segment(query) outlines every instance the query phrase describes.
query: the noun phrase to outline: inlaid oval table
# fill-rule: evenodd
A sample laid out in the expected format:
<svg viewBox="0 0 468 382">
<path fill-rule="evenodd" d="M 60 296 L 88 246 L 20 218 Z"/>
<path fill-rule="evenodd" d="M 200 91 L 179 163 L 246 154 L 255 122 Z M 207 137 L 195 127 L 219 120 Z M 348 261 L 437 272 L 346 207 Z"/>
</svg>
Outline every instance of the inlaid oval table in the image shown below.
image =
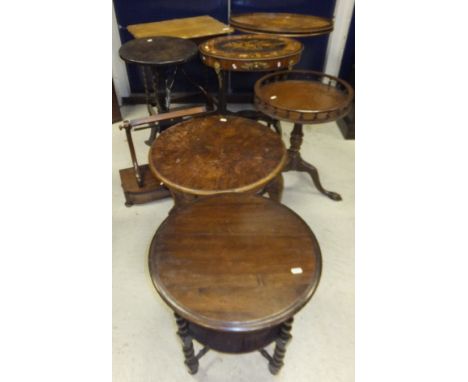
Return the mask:
<svg viewBox="0 0 468 382">
<path fill-rule="evenodd" d="M 154 236 L 149 251 L 149 270 L 154 286 L 161 297 L 175 313 L 179 336 L 182 340 L 186 366 L 191 374 L 198 372 L 199 360 L 209 349 L 221 352 L 236 353 L 259 351 L 269 362 L 269 371 L 275 375 L 282 367 L 294 315 L 310 300 L 318 285 L 321 273 L 321 253 L 317 240 L 308 225 L 293 211 L 281 204 L 255 195 L 231 193 L 206 197 L 175 210 L 161 225 Z M 193 338 L 205 347 L 196 355 L 193 345 Z M 273 356 L 263 349 L 276 340 L 276 345 Z"/>
<path fill-rule="evenodd" d="M 199 49 L 202 61 L 206 65 L 213 68 L 217 74 L 219 87 L 219 101 L 218 109 L 220 114 L 227 114 L 227 109 L 226 104 L 227 82 L 226 73 L 230 71 L 239 72 L 265 72 L 286 69 L 291 69 L 295 64 L 299 62 L 303 48 L 302 43 L 293 39 L 280 36 L 261 34 L 253 34 L 251 35 L 244 35 L 224 36 L 211 39 L 199 45 Z"/>
<path fill-rule="evenodd" d="M 354 92 L 351 86 L 345 81 L 336 77 L 321 72 L 300 70 L 291 70 L 272 73 L 264 76 L 257 81 L 254 88 L 254 102 L 257 109 L 273 118 L 295 123 L 290 138 L 291 145 L 288 151 L 289 159 L 284 171 L 294 170 L 308 173 L 317 189 L 332 200 L 338 201 L 343 200 L 338 193 L 326 190 L 322 187 L 317 168 L 302 159 L 300 152 L 303 135 L 303 124 L 319 124 L 334 121 L 345 116 L 351 109 Z"/>
<path fill-rule="evenodd" d="M 162 132 L 152 145 L 149 152 L 149 165 L 152 172 L 172 193 L 176 206 L 192 201 L 198 197 L 228 192 L 249 193 L 267 192 L 272 199 L 280 202 L 283 185 L 282 171 L 287 161 L 287 150 L 280 136 L 264 125 L 252 120 L 235 116 L 212 115 L 192 119 L 179 123 Z"/>
</svg>

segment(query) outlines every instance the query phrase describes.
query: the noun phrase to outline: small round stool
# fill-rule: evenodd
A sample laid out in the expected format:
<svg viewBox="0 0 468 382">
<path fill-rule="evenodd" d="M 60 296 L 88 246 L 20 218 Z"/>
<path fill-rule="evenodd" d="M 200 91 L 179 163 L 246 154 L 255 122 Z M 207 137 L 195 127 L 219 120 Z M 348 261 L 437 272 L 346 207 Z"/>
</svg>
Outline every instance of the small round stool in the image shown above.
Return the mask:
<svg viewBox="0 0 468 382">
<path fill-rule="evenodd" d="M 255 193 L 265 190 L 273 200 L 280 201 L 283 184 L 281 173 L 287 161 L 287 152 L 281 137 L 266 126 L 252 120 L 240 117 L 212 115 L 207 117 L 194 118 L 175 125 L 161 133 L 150 148 L 149 157 L 149 166 L 155 177 L 165 184 L 173 194 L 176 206 L 191 201 L 199 196 L 230 192 L 246 192 Z"/>
<path fill-rule="evenodd" d="M 296 70 L 271 73 L 261 78 L 256 83 L 254 89 L 255 96 L 254 101 L 256 108 L 270 117 L 295 123 L 290 138 L 291 145 L 288 151 L 288 163 L 284 171 L 294 170 L 308 173 L 317 189 L 332 200 L 338 201 L 342 200 L 341 196 L 335 192 L 325 190 L 321 184 L 317 169 L 312 165 L 303 160 L 300 154 L 303 134 L 303 124 L 316 124 L 334 121 L 345 116 L 351 109 L 351 102 L 354 96 L 354 91 L 348 83 L 336 77 L 321 72 Z"/>
<path fill-rule="evenodd" d="M 146 99 L 147 108 L 150 115 L 156 114 L 153 108 L 153 103 L 156 107 L 158 113 L 168 112 L 170 106 L 171 92 L 177 71 L 179 66 L 194 58 L 197 54 L 198 49 L 195 43 L 189 40 L 175 37 L 155 36 L 155 37 L 135 39 L 129 41 L 122 45 L 119 51 L 120 57 L 127 63 L 139 65 L 142 73 Z M 151 135 L 146 144 L 151 144 L 156 136 L 157 131 L 167 126 L 155 125 L 151 131 Z"/>
<path fill-rule="evenodd" d="M 199 360 L 209 349 L 229 353 L 241 353 L 259 351 L 268 360 L 270 373 L 276 374 L 282 366 L 287 344 L 291 338 L 290 331 L 294 315 L 310 300 L 318 285 L 321 273 L 321 253 L 316 238 L 305 222 L 296 214 L 285 206 L 262 197 L 246 194 L 222 194 L 201 199 L 177 209 L 161 224 L 152 241 L 149 253 L 149 270 L 154 286 L 161 297 L 175 313 L 179 335 L 182 340 L 186 366 L 191 374 L 198 372 Z M 196 340 L 205 347 L 195 356 L 192 339 Z M 264 348 L 275 340 L 276 346 L 272 357 Z"/>
</svg>

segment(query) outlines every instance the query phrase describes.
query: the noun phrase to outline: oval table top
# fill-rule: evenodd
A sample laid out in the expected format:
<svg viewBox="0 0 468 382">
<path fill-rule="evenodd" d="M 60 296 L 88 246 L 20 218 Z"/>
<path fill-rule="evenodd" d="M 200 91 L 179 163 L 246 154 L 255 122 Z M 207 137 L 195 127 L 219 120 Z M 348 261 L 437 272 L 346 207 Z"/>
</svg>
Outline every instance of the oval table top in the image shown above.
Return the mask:
<svg viewBox="0 0 468 382">
<path fill-rule="evenodd" d="M 194 195 L 208 195 L 226 192 L 242 192 L 255 191 L 261 188 L 278 175 L 285 166 L 287 159 L 287 151 L 281 137 L 266 126 L 249 119 L 233 116 L 212 115 L 214 116 L 194 118 L 177 124 L 163 131 L 154 142 L 149 151 L 149 165 L 154 175 L 168 187 L 177 191 Z"/>
<path fill-rule="evenodd" d="M 300 54 L 303 49 L 303 45 L 298 41 L 288 38 L 280 36 L 260 34 L 244 35 L 224 36 L 211 39 L 199 45 L 199 49 L 202 55 L 210 56 L 220 59 L 253 60 L 266 59 L 273 60 Z"/>
<path fill-rule="evenodd" d="M 285 206 L 265 198 L 248 194 L 235 194 L 231 193 L 202 198 L 171 213 L 158 229 L 152 241 L 149 253 L 149 268 L 153 283 L 159 294 L 174 311 L 188 320 L 204 327 L 224 331 L 255 331 L 282 323 L 303 307 L 313 295 L 321 276 L 321 253 L 317 240 L 308 225 L 295 213 Z"/>
<path fill-rule="evenodd" d="M 159 36 L 144 38 L 131 40 L 122 45 L 119 51 L 120 58 L 129 63 L 133 63 L 145 65 L 162 65 L 181 64 L 186 62 L 195 56 L 198 50 L 196 44 L 192 41 L 177 37 Z"/>
<path fill-rule="evenodd" d="M 331 19 L 310 15 L 290 13 L 258 12 L 256 13 L 248 13 L 231 15 L 230 21 L 230 25 L 235 28 L 242 31 L 252 33 L 267 33 L 278 34 L 283 36 L 298 37 L 302 37 L 313 36 L 321 34 L 330 33 L 333 29 L 333 22 Z"/>
</svg>

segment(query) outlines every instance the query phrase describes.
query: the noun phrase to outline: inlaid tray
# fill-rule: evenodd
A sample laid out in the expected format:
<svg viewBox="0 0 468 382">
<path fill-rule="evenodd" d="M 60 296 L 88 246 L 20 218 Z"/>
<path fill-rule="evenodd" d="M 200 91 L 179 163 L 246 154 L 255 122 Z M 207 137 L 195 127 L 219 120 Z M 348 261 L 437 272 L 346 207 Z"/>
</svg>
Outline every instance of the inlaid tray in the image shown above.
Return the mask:
<svg viewBox="0 0 468 382">
<path fill-rule="evenodd" d="M 232 15 L 230 19 L 230 25 L 238 30 L 251 33 L 269 33 L 292 37 L 299 37 L 312 36 L 321 34 L 330 33 L 333 29 L 333 21 L 326 18 L 310 15 L 287 13 L 260 13 L 249 13 Z"/>
<path fill-rule="evenodd" d="M 319 72 L 292 70 L 272 73 L 264 76 L 256 82 L 254 90 L 255 94 L 254 102 L 257 108 L 262 112 L 274 118 L 299 123 L 315 124 L 333 121 L 342 117 L 349 112 L 354 92 L 348 83 L 336 77 Z"/>
<path fill-rule="evenodd" d="M 203 62 L 210 67 L 219 68 L 223 70 L 238 71 L 266 71 L 290 68 L 298 62 L 304 46 L 300 42 L 293 39 L 275 35 L 255 34 L 247 35 L 224 36 L 211 39 L 199 45 L 199 49 Z"/>
</svg>

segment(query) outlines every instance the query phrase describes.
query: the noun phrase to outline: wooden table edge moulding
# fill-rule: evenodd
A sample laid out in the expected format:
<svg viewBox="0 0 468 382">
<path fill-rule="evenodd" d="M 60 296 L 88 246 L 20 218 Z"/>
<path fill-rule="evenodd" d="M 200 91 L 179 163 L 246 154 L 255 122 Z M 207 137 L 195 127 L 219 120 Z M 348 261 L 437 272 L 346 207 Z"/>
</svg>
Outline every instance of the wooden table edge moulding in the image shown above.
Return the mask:
<svg viewBox="0 0 468 382">
<path fill-rule="evenodd" d="M 267 359 L 270 372 L 276 375 L 282 367 L 287 345 L 292 337 L 290 333 L 294 315 L 304 307 L 313 296 L 319 284 L 322 267 L 322 257 L 318 242 L 309 226 L 293 211 L 281 204 L 256 195 L 227 193 L 207 197 L 181 207 L 167 217 L 157 230 L 152 240 L 148 257 L 149 272 L 154 286 L 161 298 L 174 312 L 182 345 L 186 365 L 190 374 L 195 374 L 198 370 L 200 358 L 210 350 L 228 353 L 245 353 L 258 351 Z M 275 341 L 274 355 L 270 355 L 264 348 Z M 204 347 L 195 355 L 193 339 Z"/>
<path fill-rule="evenodd" d="M 308 70 L 292 70 L 271 73 L 264 76 L 257 81 L 254 88 L 254 103 L 257 109 L 273 118 L 294 123 L 290 139 L 290 147 L 288 151 L 288 163 L 283 171 L 295 171 L 306 172 L 310 175 L 315 186 L 322 194 L 335 201 L 343 200 L 338 193 L 325 190 L 321 184 L 318 171 L 314 166 L 302 159 L 300 152 L 303 136 L 303 124 L 319 124 L 334 121 L 345 116 L 351 109 L 352 101 L 354 97 L 354 90 L 347 82 L 337 77 L 320 72 Z"/>
<path fill-rule="evenodd" d="M 280 202 L 283 189 L 283 180 L 282 173 L 288 161 L 288 152 L 280 136 L 272 131 L 268 127 L 250 119 L 236 116 L 226 116 L 211 114 L 192 118 L 174 125 L 160 134 L 150 148 L 148 155 L 149 167 L 154 177 L 158 179 L 170 190 L 176 206 L 190 202 L 200 197 L 225 193 L 267 193 L 271 199 Z M 204 180 L 212 170 L 219 172 L 218 178 L 211 181 Z M 253 156 L 262 166 L 253 167 L 250 163 Z M 221 187 L 227 178 L 231 181 L 230 186 Z M 194 183 L 208 185 L 203 187 L 195 186 Z M 232 168 L 241 170 L 241 175 Z M 197 167 L 193 167 L 195 163 L 199 163 Z M 253 176 L 260 173 L 258 177 Z"/>
</svg>

